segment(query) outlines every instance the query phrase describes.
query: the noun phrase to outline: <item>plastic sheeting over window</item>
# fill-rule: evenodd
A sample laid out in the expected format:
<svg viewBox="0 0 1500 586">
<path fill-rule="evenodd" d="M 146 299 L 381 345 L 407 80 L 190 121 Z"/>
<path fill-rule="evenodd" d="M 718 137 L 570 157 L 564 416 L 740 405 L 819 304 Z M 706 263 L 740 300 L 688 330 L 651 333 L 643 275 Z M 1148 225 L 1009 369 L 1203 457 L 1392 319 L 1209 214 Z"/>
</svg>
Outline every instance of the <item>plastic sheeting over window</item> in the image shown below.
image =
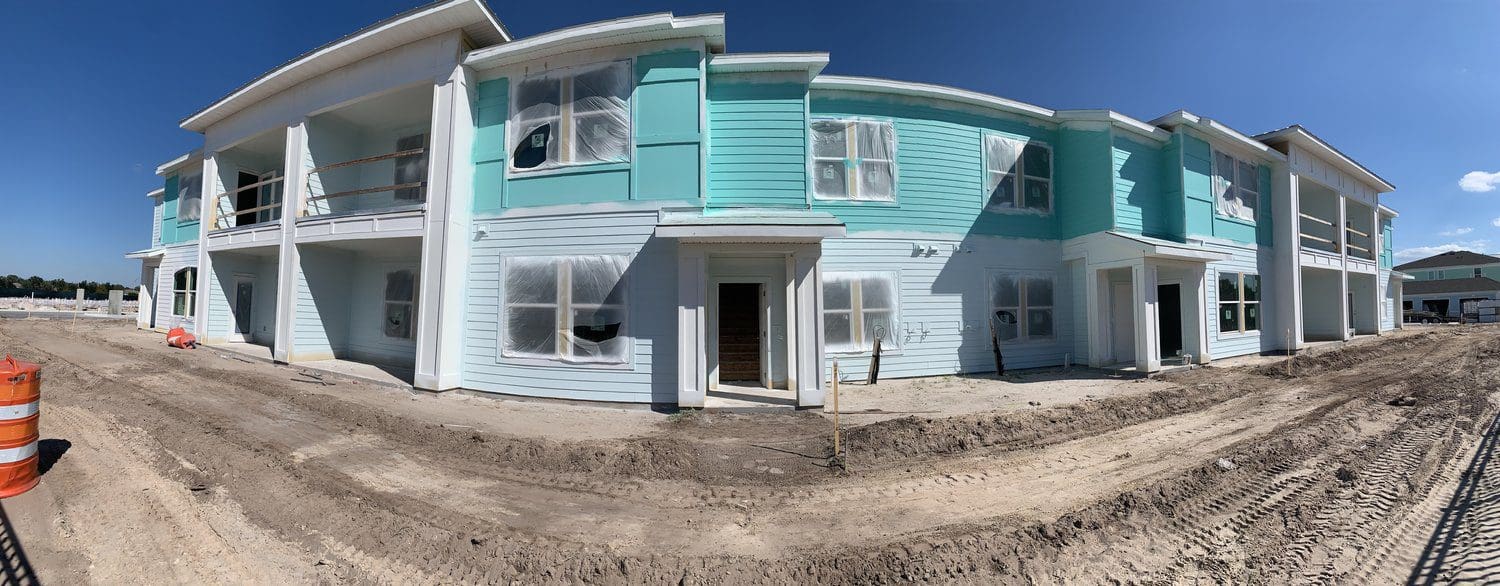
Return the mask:
<svg viewBox="0 0 1500 586">
<path fill-rule="evenodd" d="M 1260 190 L 1259 170 L 1257 165 L 1236 159 L 1227 153 L 1214 150 L 1213 186 L 1218 214 L 1254 222 Z"/>
<path fill-rule="evenodd" d="M 812 159 L 810 172 L 813 177 L 814 194 L 816 198 L 870 201 L 895 201 L 896 181 L 896 137 L 892 122 L 857 119 L 814 119 L 810 125 L 812 144 Z"/>
<path fill-rule="evenodd" d="M 179 180 L 177 201 L 178 211 L 177 215 L 179 222 L 200 219 L 201 214 L 202 190 L 202 176 L 200 172 L 195 174 L 182 176 Z"/>
<path fill-rule="evenodd" d="M 1005 211 L 1022 209 L 1050 213 L 1052 196 L 1051 184 L 1052 166 L 1052 150 L 1044 144 L 1029 142 L 1005 136 L 992 134 L 985 136 L 986 181 L 986 209 L 993 211 Z"/>
<path fill-rule="evenodd" d="M 897 329 L 899 300 L 896 276 L 889 273 L 824 273 L 823 281 L 825 352 L 858 352 L 872 350 L 875 339 L 880 339 L 884 347 L 891 348 L 899 344 Z"/>
<path fill-rule="evenodd" d="M 538 170 L 593 163 L 628 161 L 630 136 L 630 96 L 633 85 L 629 60 L 554 70 L 523 78 L 515 84 L 508 130 L 511 153 L 511 169 L 517 171 Z"/>
<path fill-rule="evenodd" d="M 1054 280 L 1052 275 L 999 272 L 991 274 L 991 321 L 996 335 L 1001 342 L 1050 338 L 1054 336 Z"/>
<path fill-rule="evenodd" d="M 623 363 L 628 361 L 626 285 L 623 278 L 629 263 L 628 257 L 608 255 L 560 257 L 510 257 L 505 260 L 502 356 L 553 359 L 577 362 Z"/>
<path fill-rule="evenodd" d="M 414 313 L 415 279 L 414 271 L 409 270 L 399 270 L 386 273 L 386 282 L 384 296 L 384 308 L 383 331 L 385 336 L 400 339 L 411 339 L 413 331 L 412 324 Z"/>
</svg>

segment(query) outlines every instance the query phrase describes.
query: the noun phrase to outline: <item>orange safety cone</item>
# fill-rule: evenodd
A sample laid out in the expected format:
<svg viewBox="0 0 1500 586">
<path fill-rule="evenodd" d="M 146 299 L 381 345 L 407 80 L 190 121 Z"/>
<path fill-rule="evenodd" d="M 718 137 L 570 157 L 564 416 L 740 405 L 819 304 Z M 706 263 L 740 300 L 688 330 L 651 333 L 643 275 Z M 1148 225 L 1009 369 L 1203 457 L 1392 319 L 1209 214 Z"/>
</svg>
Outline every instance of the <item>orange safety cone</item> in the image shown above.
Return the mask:
<svg viewBox="0 0 1500 586">
<path fill-rule="evenodd" d="M 28 491 L 39 483 L 38 463 L 40 371 L 37 365 L 19 361 L 7 355 L 0 365 L 0 498 L 15 496 Z"/>
<path fill-rule="evenodd" d="M 169 346 L 184 349 L 192 349 L 197 347 L 196 338 L 181 327 L 171 328 L 167 335 L 167 342 Z"/>
</svg>

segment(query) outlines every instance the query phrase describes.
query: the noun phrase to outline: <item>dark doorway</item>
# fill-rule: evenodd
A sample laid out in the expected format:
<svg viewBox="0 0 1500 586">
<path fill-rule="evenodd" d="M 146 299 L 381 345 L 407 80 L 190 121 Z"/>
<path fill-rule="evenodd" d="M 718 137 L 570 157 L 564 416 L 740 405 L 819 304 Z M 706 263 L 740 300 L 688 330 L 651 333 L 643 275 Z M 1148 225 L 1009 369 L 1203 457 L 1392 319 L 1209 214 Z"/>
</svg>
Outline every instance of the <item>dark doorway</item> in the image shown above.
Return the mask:
<svg viewBox="0 0 1500 586">
<path fill-rule="evenodd" d="M 719 381 L 724 382 L 748 382 L 761 383 L 761 356 L 760 333 L 761 293 L 759 284 L 726 283 L 719 286 L 718 321 L 718 351 Z"/>
<path fill-rule="evenodd" d="M 1180 355 L 1183 348 L 1181 301 L 1179 284 L 1164 284 L 1158 286 L 1158 332 L 1160 344 L 1161 358 L 1168 358 Z"/>
<path fill-rule="evenodd" d="M 246 210 L 256 208 L 258 204 L 258 189 L 243 189 L 259 182 L 259 175 L 242 171 L 238 173 L 237 188 L 243 190 L 236 192 L 234 199 L 236 210 Z M 235 226 L 244 226 L 256 223 L 256 212 L 238 213 L 235 217 Z"/>
</svg>

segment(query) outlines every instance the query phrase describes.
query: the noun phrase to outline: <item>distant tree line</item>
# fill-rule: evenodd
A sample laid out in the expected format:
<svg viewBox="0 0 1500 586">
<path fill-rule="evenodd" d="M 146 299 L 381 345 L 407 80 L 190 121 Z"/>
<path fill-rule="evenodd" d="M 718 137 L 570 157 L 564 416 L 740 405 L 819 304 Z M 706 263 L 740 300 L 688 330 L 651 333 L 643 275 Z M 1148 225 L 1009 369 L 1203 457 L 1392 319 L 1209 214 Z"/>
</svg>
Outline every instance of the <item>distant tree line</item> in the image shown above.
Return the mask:
<svg viewBox="0 0 1500 586">
<path fill-rule="evenodd" d="M 37 276 L 24 278 L 11 274 L 0 278 L 0 297 L 72 298 L 76 297 L 76 289 L 83 288 L 87 300 L 106 300 L 111 289 L 123 289 L 125 300 L 134 300 L 137 296 L 137 288 L 108 282 L 83 281 L 73 282 L 62 279 L 47 279 Z"/>
</svg>

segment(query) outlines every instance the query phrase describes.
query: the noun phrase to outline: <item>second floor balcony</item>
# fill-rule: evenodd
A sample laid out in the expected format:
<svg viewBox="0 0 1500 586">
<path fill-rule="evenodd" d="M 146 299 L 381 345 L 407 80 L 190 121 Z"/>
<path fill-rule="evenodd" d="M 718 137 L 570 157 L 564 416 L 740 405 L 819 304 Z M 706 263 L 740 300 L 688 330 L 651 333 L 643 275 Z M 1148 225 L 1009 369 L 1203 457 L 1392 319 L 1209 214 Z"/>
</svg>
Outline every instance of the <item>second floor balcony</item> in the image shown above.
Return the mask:
<svg viewBox="0 0 1500 586">
<path fill-rule="evenodd" d="M 284 168 L 286 141 L 286 130 L 276 130 L 261 134 L 215 155 L 215 172 L 208 183 L 214 194 L 209 206 L 208 231 L 212 232 L 259 225 L 274 225 L 281 219 L 284 195 Z"/>
<path fill-rule="evenodd" d="M 432 86 L 424 85 L 365 100 L 310 118 L 307 124 L 307 143 L 304 150 L 305 198 L 298 218 L 354 214 L 370 212 L 421 209 L 427 200 L 427 168 L 431 122 Z"/>
</svg>

